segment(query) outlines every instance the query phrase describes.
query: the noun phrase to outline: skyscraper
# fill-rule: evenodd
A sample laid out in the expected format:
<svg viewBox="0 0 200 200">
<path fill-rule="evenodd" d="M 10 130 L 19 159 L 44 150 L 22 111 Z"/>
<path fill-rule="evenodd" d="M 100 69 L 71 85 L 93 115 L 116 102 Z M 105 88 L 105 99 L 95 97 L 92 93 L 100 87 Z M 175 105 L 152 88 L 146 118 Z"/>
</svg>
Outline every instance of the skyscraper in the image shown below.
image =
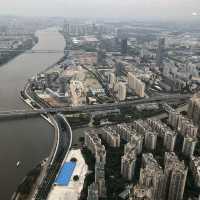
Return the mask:
<svg viewBox="0 0 200 200">
<path fill-rule="evenodd" d="M 127 40 L 128 42 L 127 38 L 125 38 L 121 40 L 121 53 L 123 54 L 127 54 L 128 50 L 128 45 Z"/>
<path fill-rule="evenodd" d="M 164 54 L 165 46 L 165 38 L 160 38 L 158 42 L 158 46 L 156 58 L 156 63 L 159 68 L 161 68 L 163 63 Z"/>
</svg>

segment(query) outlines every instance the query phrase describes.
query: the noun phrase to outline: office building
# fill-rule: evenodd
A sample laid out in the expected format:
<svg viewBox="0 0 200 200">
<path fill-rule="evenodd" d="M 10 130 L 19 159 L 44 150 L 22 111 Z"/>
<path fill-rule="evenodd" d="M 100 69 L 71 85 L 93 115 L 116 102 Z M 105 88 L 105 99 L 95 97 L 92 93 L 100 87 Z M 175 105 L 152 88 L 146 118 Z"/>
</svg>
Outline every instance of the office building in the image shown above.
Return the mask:
<svg viewBox="0 0 200 200">
<path fill-rule="evenodd" d="M 127 38 L 123 38 L 121 41 L 121 54 L 125 55 L 126 53 L 127 55 L 128 49 L 128 42 Z"/>
<path fill-rule="evenodd" d="M 164 38 L 160 38 L 158 42 L 158 47 L 156 57 L 156 63 L 159 68 L 161 68 L 163 64 L 164 55 L 165 51 L 164 53 L 165 49 L 165 39 Z"/>
</svg>

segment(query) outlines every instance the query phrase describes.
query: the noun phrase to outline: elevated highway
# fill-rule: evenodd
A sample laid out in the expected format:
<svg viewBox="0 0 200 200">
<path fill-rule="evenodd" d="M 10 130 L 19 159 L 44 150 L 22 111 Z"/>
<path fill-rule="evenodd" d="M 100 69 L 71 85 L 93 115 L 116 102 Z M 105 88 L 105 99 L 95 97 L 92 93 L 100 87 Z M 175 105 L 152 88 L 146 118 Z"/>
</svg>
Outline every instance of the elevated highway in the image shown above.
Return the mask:
<svg viewBox="0 0 200 200">
<path fill-rule="evenodd" d="M 63 113 L 68 113 L 89 112 L 100 111 L 111 110 L 113 109 L 133 106 L 141 104 L 154 103 L 171 103 L 181 101 L 185 101 L 192 97 L 190 96 L 192 95 L 185 94 L 183 95 L 179 94 L 175 94 L 173 95 L 169 95 L 161 96 L 145 99 L 140 99 L 132 101 L 115 103 L 103 104 L 93 105 L 89 105 L 72 107 L 52 108 L 48 108 L 33 110 L 21 110 L 1 111 L 0 114 L 0 119 L 13 118 L 22 117 L 26 118 L 27 117 L 32 117 L 44 114 L 44 115 L 50 113 L 50 114 Z"/>
</svg>

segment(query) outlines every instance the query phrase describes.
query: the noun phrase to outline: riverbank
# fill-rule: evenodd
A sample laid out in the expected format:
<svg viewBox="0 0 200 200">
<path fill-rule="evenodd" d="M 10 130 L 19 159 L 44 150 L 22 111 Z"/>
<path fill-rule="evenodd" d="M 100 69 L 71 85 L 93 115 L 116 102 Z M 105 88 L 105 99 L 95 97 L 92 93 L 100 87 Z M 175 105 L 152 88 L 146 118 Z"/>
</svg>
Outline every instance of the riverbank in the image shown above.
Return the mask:
<svg viewBox="0 0 200 200">
<path fill-rule="evenodd" d="M 13 59 L 21 54 L 22 54 L 27 50 L 29 50 L 33 48 L 38 42 L 38 37 L 34 35 L 32 35 L 31 38 L 25 41 L 18 47 L 14 49 L 10 49 L 13 51 L 8 51 L 4 50 L 6 51 L 0 53 L 0 66 L 1 66 L 7 63 Z"/>
<path fill-rule="evenodd" d="M 36 117 L 32 118 L 20 118 L 10 120 L 10 119 L 0 121 L 0 155 L 1 169 L 0 173 L 1 183 L 1 199 L 10 199 L 14 191 L 16 191 L 17 187 L 28 173 L 35 166 L 45 158 L 49 156 L 54 142 L 54 129 L 47 121 L 40 117 Z M 38 51 L 46 49 L 54 49 L 60 52 L 51 54 L 41 53 L 27 53 L 21 54 L 4 65 L 0 69 L 0 89 L 1 93 L 0 98 L 0 111 L 19 110 L 30 110 L 29 106 L 23 102 L 19 95 L 21 90 L 25 85 L 28 79 L 59 60 L 63 55 L 62 51 L 65 46 L 64 38 L 54 29 L 50 28 L 43 30 L 37 31 L 36 35 L 39 39 L 38 43 L 32 49 Z M 17 168 L 16 166 L 17 161 L 21 161 L 21 165 Z"/>
<path fill-rule="evenodd" d="M 55 129 L 55 132 L 53 146 L 50 154 L 42 167 L 41 171 L 37 176 L 32 179 L 28 176 L 27 175 L 27 179 L 32 180 L 34 180 L 33 186 L 26 199 L 31 199 L 37 195 L 41 193 L 46 193 L 49 188 L 50 184 L 45 186 L 46 182 L 52 182 L 53 178 L 56 176 L 62 162 L 63 156 L 61 155 L 65 155 L 68 153 L 71 146 L 72 140 L 72 133 L 71 128 L 66 120 L 65 121 L 66 125 L 66 129 L 65 133 L 61 129 L 61 124 L 59 124 L 59 120 L 63 121 L 61 120 L 63 119 L 58 119 L 53 116 L 49 114 L 47 115 L 41 115 L 44 119 L 48 121 Z M 26 85 L 24 89 L 21 93 L 21 97 L 26 104 L 33 109 L 37 109 L 47 107 L 47 105 L 42 103 L 42 102 L 35 98 L 28 82 Z M 67 54 L 62 57 L 55 63 L 54 63 L 44 70 L 42 72 L 48 71 L 48 70 L 61 62 L 65 59 L 66 59 Z M 24 195 L 17 194 L 16 193 L 13 199 L 19 199 Z M 63 143 L 64 140 L 63 137 L 67 140 Z M 19 186 L 18 190 L 19 192 L 19 188 L 23 186 Z M 48 177 L 48 181 L 47 179 L 46 177 Z M 70 134 L 67 133 L 69 132 Z"/>
<path fill-rule="evenodd" d="M 12 197 L 12 200 L 28 199 L 32 199 L 36 194 L 40 185 L 42 184 L 43 180 L 47 174 L 47 171 L 49 166 L 54 158 L 57 151 L 59 145 L 60 131 L 58 124 L 54 117 L 52 115 L 48 114 L 47 116 L 43 115 L 41 115 L 45 120 L 53 126 L 55 130 L 53 146 L 51 150 L 51 152 L 47 159 L 46 159 L 39 164 L 38 164 L 36 168 L 32 169 L 27 175 L 23 181 L 18 187 L 17 190 Z M 31 96 L 31 94 L 28 94 L 29 86 L 28 82 L 25 87 L 23 92 L 21 92 L 21 97 L 24 102 L 30 107 L 33 109 L 40 109 L 44 108 L 43 106 L 34 100 Z M 39 172 L 36 170 L 38 172 L 36 173 L 30 173 L 35 171 L 35 169 L 36 169 L 40 168 Z M 26 186 L 29 185 L 30 187 Z"/>
</svg>

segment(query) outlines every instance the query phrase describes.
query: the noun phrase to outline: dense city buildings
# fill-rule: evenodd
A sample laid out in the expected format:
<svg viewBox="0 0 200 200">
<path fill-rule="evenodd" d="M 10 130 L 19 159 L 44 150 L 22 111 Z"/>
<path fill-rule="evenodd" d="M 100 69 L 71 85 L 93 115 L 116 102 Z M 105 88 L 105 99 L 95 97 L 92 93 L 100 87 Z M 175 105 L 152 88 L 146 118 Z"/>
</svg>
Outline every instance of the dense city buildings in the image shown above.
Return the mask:
<svg viewBox="0 0 200 200">
<path fill-rule="evenodd" d="M 135 121 L 130 124 L 118 124 L 116 128 L 116 132 L 110 128 L 106 128 L 107 134 L 113 132 L 117 133 L 123 141 L 127 141 L 124 147 L 124 153 L 121 159 L 121 166 L 120 175 L 126 180 L 135 183 L 133 188 L 130 191 L 129 200 L 135 199 L 174 200 L 182 200 L 186 189 L 186 183 L 188 180 L 188 170 L 191 170 L 193 178 L 195 176 L 194 183 L 198 188 L 199 181 L 199 158 L 193 156 L 195 147 L 197 141 L 194 136 L 196 136 L 192 128 L 189 132 L 179 132 L 178 128 L 178 124 L 172 129 L 169 125 L 158 120 L 150 119 L 146 120 L 139 120 Z M 181 161 L 175 151 L 179 136 L 183 136 L 183 142 L 182 147 L 178 146 L 181 155 L 191 159 L 189 165 L 186 165 L 182 159 Z M 163 161 L 157 160 L 157 153 L 159 153 L 163 152 Z M 106 134 L 104 132 L 104 138 L 107 144 L 111 145 L 108 139 L 105 138 Z M 158 145 L 163 144 L 163 147 L 159 147 L 162 149 L 157 149 Z M 191 138 L 196 142 L 192 144 Z M 139 179 L 137 175 L 139 169 Z M 144 150 L 149 153 L 143 153 Z M 191 135 L 188 138 L 187 135 Z"/>
<path fill-rule="evenodd" d="M 47 161 L 45 165 L 48 171 L 47 175 L 50 181 L 44 180 L 39 188 L 39 195 L 49 195 L 49 199 L 56 199 L 56 195 L 62 198 L 69 196 L 71 200 L 85 199 L 90 200 L 112 200 L 116 199 L 131 200 L 195 200 L 199 197 L 200 189 L 200 164 L 199 160 L 200 152 L 199 130 L 200 108 L 200 96 L 197 92 L 200 88 L 199 75 L 200 71 L 199 42 L 199 30 L 194 33 L 183 27 L 175 32 L 173 26 L 135 22 L 106 21 L 98 20 L 93 21 L 69 19 L 64 22 L 63 28 L 58 31 L 65 38 L 66 44 L 63 56 L 58 62 L 29 79 L 21 94 L 25 102 L 33 108 L 32 115 L 40 115 L 49 121 L 61 112 L 66 120 L 58 127 L 59 137 L 54 149 L 60 149 L 56 162 Z M 0 50 L 7 49 L 14 50 L 22 47 L 30 38 L 34 45 L 33 30 L 25 34 L 10 35 L 10 29 L 0 27 L 0 32 L 2 40 L 0 40 Z M 72 149 L 68 152 L 66 136 L 72 132 Z M 63 185 L 60 181 L 66 175 L 70 172 L 68 182 Z M 56 54 L 61 52 L 55 50 L 46 50 L 50 53 Z M 69 132 L 62 127 L 69 123 Z M 69 195 L 71 188 L 73 199 Z M 78 128 L 79 134 L 74 133 Z"/>
</svg>

